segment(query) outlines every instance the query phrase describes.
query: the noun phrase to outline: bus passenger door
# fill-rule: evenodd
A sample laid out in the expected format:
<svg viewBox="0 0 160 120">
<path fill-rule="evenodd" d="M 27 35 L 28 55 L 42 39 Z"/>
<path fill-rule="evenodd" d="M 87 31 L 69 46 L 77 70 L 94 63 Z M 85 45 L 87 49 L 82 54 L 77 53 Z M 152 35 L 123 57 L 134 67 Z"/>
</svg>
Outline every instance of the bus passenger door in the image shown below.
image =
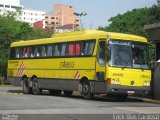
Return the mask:
<svg viewBox="0 0 160 120">
<path fill-rule="evenodd" d="M 100 39 L 98 45 L 97 55 L 96 66 L 96 71 L 95 84 L 95 88 L 94 86 L 95 93 L 105 93 L 105 76 L 106 68 L 105 70 L 106 63 L 106 59 L 105 54 L 106 56 L 105 52 L 106 53 L 105 51 L 106 39 Z"/>
</svg>

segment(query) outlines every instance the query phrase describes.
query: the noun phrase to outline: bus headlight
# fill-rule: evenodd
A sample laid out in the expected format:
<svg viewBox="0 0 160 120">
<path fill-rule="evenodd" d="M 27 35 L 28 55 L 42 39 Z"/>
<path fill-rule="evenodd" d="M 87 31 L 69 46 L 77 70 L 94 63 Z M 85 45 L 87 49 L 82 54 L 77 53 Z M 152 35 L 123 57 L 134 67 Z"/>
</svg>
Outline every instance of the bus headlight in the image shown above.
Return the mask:
<svg viewBox="0 0 160 120">
<path fill-rule="evenodd" d="M 145 81 L 144 84 L 144 86 L 150 86 L 150 82 L 149 81 Z"/>
<path fill-rule="evenodd" d="M 121 84 L 120 83 L 119 79 L 115 79 L 115 83 L 117 84 Z"/>
<path fill-rule="evenodd" d="M 112 84 L 120 84 L 120 83 L 119 79 L 112 79 Z"/>
<path fill-rule="evenodd" d="M 107 83 L 110 84 L 120 84 L 120 80 L 119 79 L 111 78 L 107 78 Z"/>
<path fill-rule="evenodd" d="M 147 84 L 146 80 L 144 83 L 144 86 L 148 85 Z"/>
<path fill-rule="evenodd" d="M 147 86 L 150 86 L 150 82 L 147 82 Z"/>
<path fill-rule="evenodd" d="M 111 82 L 113 85 L 115 83 L 115 79 L 112 79 Z"/>
</svg>

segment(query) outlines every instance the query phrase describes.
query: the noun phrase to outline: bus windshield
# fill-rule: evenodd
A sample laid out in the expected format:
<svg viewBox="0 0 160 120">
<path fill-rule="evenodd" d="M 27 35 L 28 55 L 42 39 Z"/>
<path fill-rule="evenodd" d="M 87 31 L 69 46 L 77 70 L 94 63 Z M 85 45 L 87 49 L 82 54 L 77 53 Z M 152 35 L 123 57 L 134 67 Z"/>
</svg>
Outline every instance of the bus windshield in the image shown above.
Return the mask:
<svg viewBox="0 0 160 120">
<path fill-rule="evenodd" d="M 112 66 L 119 67 L 123 67 L 142 69 L 149 69 L 148 62 L 148 47 L 146 43 L 139 42 L 135 42 L 119 40 L 110 40 L 109 42 L 110 50 L 109 65 Z"/>
</svg>

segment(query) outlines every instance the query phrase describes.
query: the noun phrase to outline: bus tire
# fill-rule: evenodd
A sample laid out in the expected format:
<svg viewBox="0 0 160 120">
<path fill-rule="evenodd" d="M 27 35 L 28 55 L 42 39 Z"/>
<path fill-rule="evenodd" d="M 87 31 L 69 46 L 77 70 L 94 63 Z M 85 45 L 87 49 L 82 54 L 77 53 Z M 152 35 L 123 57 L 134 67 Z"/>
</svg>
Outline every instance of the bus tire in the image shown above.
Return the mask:
<svg viewBox="0 0 160 120">
<path fill-rule="evenodd" d="M 84 99 L 88 100 L 93 98 L 94 96 L 93 92 L 92 94 L 91 92 L 91 88 L 89 82 L 90 81 L 84 81 L 82 84 L 82 95 Z"/>
<path fill-rule="evenodd" d="M 41 90 L 38 86 L 38 82 L 37 78 L 33 78 L 32 85 L 32 92 L 34 95 L 38 95 L 42 93 L 42 88 Z"/>
<path fill-rule="evenodd" d="M 60 96 L 62 91 L 60 90 L 55 90 L 51 89 L 50 91 L 49 89 L 49 93 L 55 96 Z"/>
<path fill-rule="evenodd" d="M 64 96 L 68 97 L 72 95 L 73 91 L 68 91 L 64 90 L 63 93 L 64 91 Z"/>
<path fill-rule="evenodd" d="M 26 77 L 22 79 L 22 84 L 23 94 L 31 94 L 32 92 L 31 88 L 30 88 L 28 83 L 28 79 Z"/>
</svg>

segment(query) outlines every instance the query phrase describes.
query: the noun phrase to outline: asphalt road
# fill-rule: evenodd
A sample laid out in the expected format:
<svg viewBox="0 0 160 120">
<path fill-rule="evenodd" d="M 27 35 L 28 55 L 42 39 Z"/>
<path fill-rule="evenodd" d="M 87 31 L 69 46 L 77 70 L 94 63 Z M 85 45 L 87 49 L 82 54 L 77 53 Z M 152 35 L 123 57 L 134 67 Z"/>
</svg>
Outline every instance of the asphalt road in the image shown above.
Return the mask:
<svg viewBox="0 0 160 120">
<path fill-rule="evenodd" d="M 135 114 L 133 113 L 140 114 L 160 114 L 160 104 L 155 104 L 143 102 L 141 99 L 132 99 L 130 98 L 124 101 L 125 102 L 120 102 L 113 98 L 109 98 L 100 96 L 95 96 L 97 97 L 93 100 L 86 100 L 82 99 L 80 95 L 76 94 L 70 97 L 58 96 L 53 96 L 48 93 L 48 91 L 44 91 L 42 95 L 26 95 L 22 94 L 22 92 L 21 87 L 4 86 L 0 86 L 0 113 L 1 115 L 12 114 L 20 114 L 19 118 L 26 118 L 28 119 L 31 115 L 35 119 L 37 118 L 36 114 L 38 114 L 38 119 L 40 120 L 44 118 L 46 120 L 53 117 L 58 119 L 61 118 L 61 120 L 76 120 L 83 119 L 90 120 L 90 119 L 94 120 L 99 119 L 99 120 L 109 118 L 113 118 L 113 115 L 118 114 Z M 109 115 L 106 117 L 106 114 L 111 114 Z M 24 117 L 27 116 L 29 117 Z"/>
</svg>

